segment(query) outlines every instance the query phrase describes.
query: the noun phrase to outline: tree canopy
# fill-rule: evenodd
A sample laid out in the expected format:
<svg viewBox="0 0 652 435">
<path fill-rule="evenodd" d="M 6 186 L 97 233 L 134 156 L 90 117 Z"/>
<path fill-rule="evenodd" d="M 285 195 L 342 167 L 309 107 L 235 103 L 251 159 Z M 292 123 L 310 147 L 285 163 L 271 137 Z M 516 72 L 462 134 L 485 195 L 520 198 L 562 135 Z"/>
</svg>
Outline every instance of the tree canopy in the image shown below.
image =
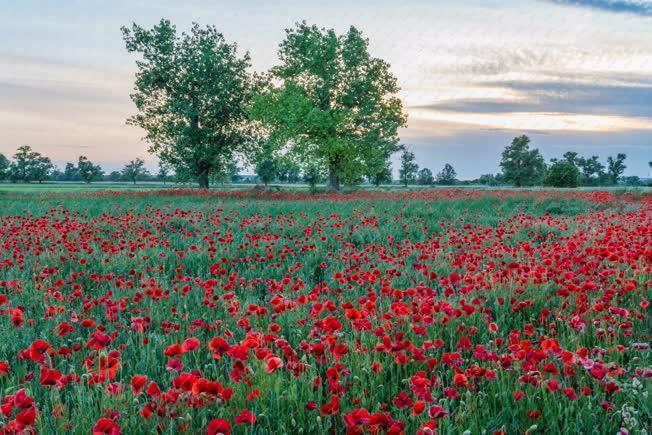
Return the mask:
<svg viewBox="0 0 652 435">
<path fill-rule="evenodd" d="M 538 149 L 529 149 L 530 140 L 528 136 L 523 135 L 513 139 L 512 143 L 506 147 L 502 154 L 502 158 L 500 165 L 503 171 L 505 181 L 513 183 L 517 187 L 532 185 L 541 181 L 545 171 L 545 162 Z"/>
<path fill-rule="evenodd" d="M 576 160 L 578 168 L 581 170 L 582 176 L 582 180 L 584 184 L 597 184 L 605 178 L 605 166 L 598 160 L 598 156 L 594 155 L 589 158 L 580 157 Z"/>
<path fill-rule="evenodd" d="M 238 57 L 235 44 L 229 44 L 213 25 L 204 27 L 194 23 L 189 33 L 178 34 L 175 26 L 163 19 L 149 30 L 134 24 L 129 28 L 123 26 L 122 31 L 127 50 L 131 53 L 140 53 L 141 59 L 136 62 L 138 70 L 136 75 L 135 90 L 131 97 L 139 112 L 128 119 L 128 123 L 143 128 L 146 132 L 145 138 L 150 144 L 150 152 L 157 154 L 159 158 L 174 167 L 175 172 L 185 174 L 186 178 L 196 179 L 201 187 L 208 187 L 210 179 L 220 176 L 226 166 L 253 142 L 247 120 L 246 106 L 250 97 L 251 78 L 247 70 L 250 66 L 248 53 Z"/>
<path fill-rule="evenodd" d="M 271 70 L 270 79 L 253 101 L 250 114 L 269 130 L 270 140 L 278 146 L 289 146 L 305 165 L 320 165 L 328 170 L 330 187 L 339 189 L 341 181 L 348 182 L 357 180 L 364 175 L 382 172 L 390 155 L 398 149 L 398 129 L 406 124 L 401 101 L 396 95 L 399 89 L 396 78 L 392 75 L 386 62 L 369 54 L 369 41 L 353 26 L 344 35 L 338 35 L 334 30 L 319 28 L 303 22 L 286 31 L 286 39 L 281 43 L 279 52 L 280 64 Z"/>
<path fill-rule="evenodd" d="M 50 173 L 54 167 L 49 158 L 37 152 L 33 151 L 30 146 L 24 145 L 19 147 L 13 157 L 13 161 L 10 165 L 8 170 L 9 174 L 9 178 L 13 181 L 21 181 L 25 182 L 36 181 L 41 182 L 47 179 Z"/>
<path fill-rule="evenodd" d="M 418 176 L 417 178 L 418 184 L 423 185 L 431 185 L 433 184 L 435 180 L 431 170 L 427 168 L 423 168 L 418 172 Z"/>
<path fill-rule="evenodd" d="M 144 160 L 140 158 L 136 158 L 135 160 L 131 160 L 130 162 L 126 164 L 122 170 L 122 175 L 125 179 L 130 180 L 134 185 L 142 177 L 149 173 L 145 166 Z"/>
<path fill-rule="evenodd" d="M 454 184 L 457 180 L 457 174 L 453 166 L 448 163 L 446 163 L 441 171 L 437 174 L 436 179 L 437 183 L 441 185 L 450 185 Z"/>
<path fill-rule="evenodd" d="M 616 157 L 609 156 L 607 159 L 607 173 L 611 184 L 617 184 L 624 171 L 626 168 L 624 162 L 626 158 L 626 155 L 622 153 L 618 153 Z"/>
<path fill-rule="evenodd" d="M 10 162 L 8 158 L 2 154 L 0 154 L 0 181 L 5 179 L 8 177 L 9 173 Z"/>
<path fill-rule="evenodd" d="M 555 187 L 564 187 L 573 188 L 579 186 L 580 178 L 580 171 L 571 159 L 566 158 L 558 161 L 554 161 L 548 169 L 545 177 L 543 181 L 544 185 Z"/>
<path fill-rule="evenodd" d="M 90 183 L 100 178 L 103 174 L 101 167 L 92 163 L 86 156 L 80 156 L 78 159 L 77 172 L 79 175 L 80 179 L 87 183 Z"/>
<path fill-rule="evenodd" d="M 414 153 L 405 148 L 403 148 L 400 159 L 399 178 L 406 188 L 410 183 L 412 183 L 416 180 L 417 174 L 419 167 L 416 162 Z"/>
</svg>

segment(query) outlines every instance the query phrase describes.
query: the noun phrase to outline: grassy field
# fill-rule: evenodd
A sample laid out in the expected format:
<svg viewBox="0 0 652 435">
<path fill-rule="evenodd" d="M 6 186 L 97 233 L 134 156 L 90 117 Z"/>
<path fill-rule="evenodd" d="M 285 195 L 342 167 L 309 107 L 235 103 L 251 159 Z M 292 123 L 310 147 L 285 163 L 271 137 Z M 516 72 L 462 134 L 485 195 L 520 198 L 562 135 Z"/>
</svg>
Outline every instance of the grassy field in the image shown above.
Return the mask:
<svg viewBox="0 0 652 435">
<path fill-rule="evenodd" d="M 88 184 L 80 182 L 6 183 L 0 183 L 0 195 L 5 193 L 72 192 L 81 192 L 110 190 L 114 191 L 182 189 L 194 188 L 195 184 L 189 183 L 185 184 L 153 182 L 139 182 L 135 184 L 128 182 L 96 182 Z M 602 186 L 587 186 L 571 189 L 558 189 L 544 188 L 539 186 L 528 188 L 513 188 L 504 186 L 458 185 L 456 189 L 481 190 L 515 190 L 524 191 L 528 190 L 537 191 L 543 190 L 548 191 L 552 190 L 567 191 L 607 191 L 619 193 L 629 192 L 640 193 L 652 193 L 652 186 L 631 187 L 621 186 L 606 187 Z M 398 184 L 377 186 L 363 185 L 342 188 L 344 192 L 367 191 L 400 191 L 444 189 L 448 189 L 452 187 L 440 186 L 430 186 L 410 185 L 408 189 Z M 291 191 L 310 192 L 310 187 L 305 184 L 289 184 L 285 183 L 277 184 L 273 183 L 266 189 L 272 191 Z M 211 190 L 232 190 L 251 189 L 257 186 L 253 183 L 229 183 L 211 185 Z M 318 191 L 325 192 L 329 188 L 322 184 L 317 186 Z"/>
<path fill-rule="evenodd" d="M 303 192 L 211 191 L 165 191 L 142 185 L 120 191 L 74 185 L 2 186 L 0 195 L 0 426 L 9 431 L 36 430 L 43 433 L 320 433 L 615 433 L 623 429 L 636 434 L 652 425 L 652 375 L 650 295 L 652 252 L 652 199 L 645 191 L 622 192 L 441 189 L 309 195 Z"/>
</svg>

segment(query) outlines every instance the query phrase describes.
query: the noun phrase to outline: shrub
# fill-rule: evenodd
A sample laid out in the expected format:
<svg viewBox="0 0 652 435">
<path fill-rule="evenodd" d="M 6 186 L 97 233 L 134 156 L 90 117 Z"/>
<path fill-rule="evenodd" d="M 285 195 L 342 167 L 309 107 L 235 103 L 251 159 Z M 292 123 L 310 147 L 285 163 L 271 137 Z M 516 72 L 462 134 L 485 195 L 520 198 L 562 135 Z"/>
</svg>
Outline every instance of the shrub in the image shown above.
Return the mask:
<svg viewBox="0 0 652 435">
<path fill-rule="evenodd" d="M 580 173 L 577 167 L 567 160 L 555 161 L 549 168 L 544 180 L 544 185 L 555 187 L 565 187 L 574 188 L 579 186 Z"/>
</svg>

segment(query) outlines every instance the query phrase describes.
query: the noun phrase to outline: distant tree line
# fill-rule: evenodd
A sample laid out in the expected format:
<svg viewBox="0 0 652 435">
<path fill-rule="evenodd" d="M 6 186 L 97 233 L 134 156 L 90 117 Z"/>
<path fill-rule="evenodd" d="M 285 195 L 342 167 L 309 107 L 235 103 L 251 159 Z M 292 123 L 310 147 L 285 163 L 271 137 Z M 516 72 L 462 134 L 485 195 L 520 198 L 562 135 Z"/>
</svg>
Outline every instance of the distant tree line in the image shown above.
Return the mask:
<svg viewBox="0 0 652 435">
<path fill-rule="evenodd" d="M 436 175 L 427 167 L 420 168 L 416 161 L 416 156 L 407 146 L 399 145 L 401 151 L 398 170 L 398 183 L 406 187 L 410 185 L 433 186 L 474 185 L 527 187 L 540 185 L 553 187 L 606 186 L 624 185 L 641 187 L 646 183 L 637 176 L 624 176 L 626 155 L 622 153 L 607 157 L 604 165 L 597 156 L 584 157 L 575 152 L 567 152 L 559 159 L 553 157 L 547 165 L 537 148 L 530 148 L 530 139 L 524 135 L 515 138 L 502 152 L 500 164 L 502 172 L 495 174 L 486 174 L 472 180 L 458 180 L 456 170 L 447 162 Z M 79 156 L 77 163 L 67 162 L 62 170 L 54 166 L 49 158 L 44 156 L 25 145 L 18 148 L 11 161 L 0 153 L 0 181 L 6 180 L 14 182 L 39 182 L 50 181 L 91 183 L 96 181 L 137 183 L 142 181 L 171 182 L 189 182 L 188 175 L 175 173 L 166 162 L 159 161 L 158 172 L 154 175 L 147 170 L 143 159 L 137 158 L 126 163 L 120 171 L 113 171 L 107 174 L 99 165 L 93 163 L 85 156 Z M 278 183 L 297 184 L 306 183 L 314 189 L 317 184 L 328 181 L 328 173 L 318 166 L 303 167 L 289 155 L 275 156 L 267 153 L 265 158 L 258 158 L 255 168 L 256 177 L 240 175 L 241 169 L 232 161 L 221 171 L 212 173 L 210 180 L 215 183 L 253 182 L 265 184 Z M 391 164 L 388 160 L 382 169 L 372 174 L 361 175 L 349 183 L 366 183 L 377 186 L 394 183 Z M 652 169 L 652 161 L 648 163 Z"/>
<path fill-rule="evenodd" d="M 557 187 L 599 186 L 616 185 L 620 183 L 631 185 L 643 185 L 639 177 L 624 177 L 626 155 L 622 153 L 607 157 L 606 165 L 600 162 L 598 156 L 583 157 L 574 152 L 566 152 L 561 159 L 553 158 L 548 166 L 545 162 L 538 149 L 529 147 L 530 141 L 528 136 L 523 135 L 515 138 L 510 145 L 506 147 L 502 154 L 500 165 L 502 169 L 502 181 L 512 184 L 516 187 L 538 185 Z"/>
<path fill-rule="evenodd" d="M 67 162 L 62 170 L 56 167 L 49 158 L 35 151 L 29 146 L 25 145 L 19 147 L 11 160 L 0 153 L 0 181 L 22 182 L 26 183 L 33 182 L 41 183 L 45 181 L 76 182 L 90 183 L 100 181 L 123 182 L 127 181 L 135 184 L 140 181 L 153 181 L 164 182 L 177 181 L 175 177 L 164 163 L 159 163 L 159 173 L 153 176 L 145 167 L 145 161 L 140 158 L 130 161 L 119 171 L 113 171 L 106 174 L 100 166 L 92 162 L 85 156 L 79 156 L 77 163 Z"/>
</svg>

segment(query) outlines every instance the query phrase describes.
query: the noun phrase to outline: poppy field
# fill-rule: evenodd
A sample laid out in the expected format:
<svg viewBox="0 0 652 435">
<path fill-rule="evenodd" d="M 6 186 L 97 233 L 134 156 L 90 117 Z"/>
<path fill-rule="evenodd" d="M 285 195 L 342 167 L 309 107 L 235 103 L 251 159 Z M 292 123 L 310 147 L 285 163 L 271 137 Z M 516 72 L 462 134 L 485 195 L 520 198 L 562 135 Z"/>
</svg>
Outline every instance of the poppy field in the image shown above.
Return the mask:
<svg viewBox="0 0 652 435">
<path fill-rule="evenodd" d="M 431 190 L 417 192 L 332 194 L 170 191 L 127 192 L 17 193 L 0 195 L 0 433 L 138 434 L 143 433 L 273 434 L 598 433 L 649 433 L 652 422 L 652 377 L 650 289 L 652 282 L 652 198 L 603 192 Z"/>
</svg>

